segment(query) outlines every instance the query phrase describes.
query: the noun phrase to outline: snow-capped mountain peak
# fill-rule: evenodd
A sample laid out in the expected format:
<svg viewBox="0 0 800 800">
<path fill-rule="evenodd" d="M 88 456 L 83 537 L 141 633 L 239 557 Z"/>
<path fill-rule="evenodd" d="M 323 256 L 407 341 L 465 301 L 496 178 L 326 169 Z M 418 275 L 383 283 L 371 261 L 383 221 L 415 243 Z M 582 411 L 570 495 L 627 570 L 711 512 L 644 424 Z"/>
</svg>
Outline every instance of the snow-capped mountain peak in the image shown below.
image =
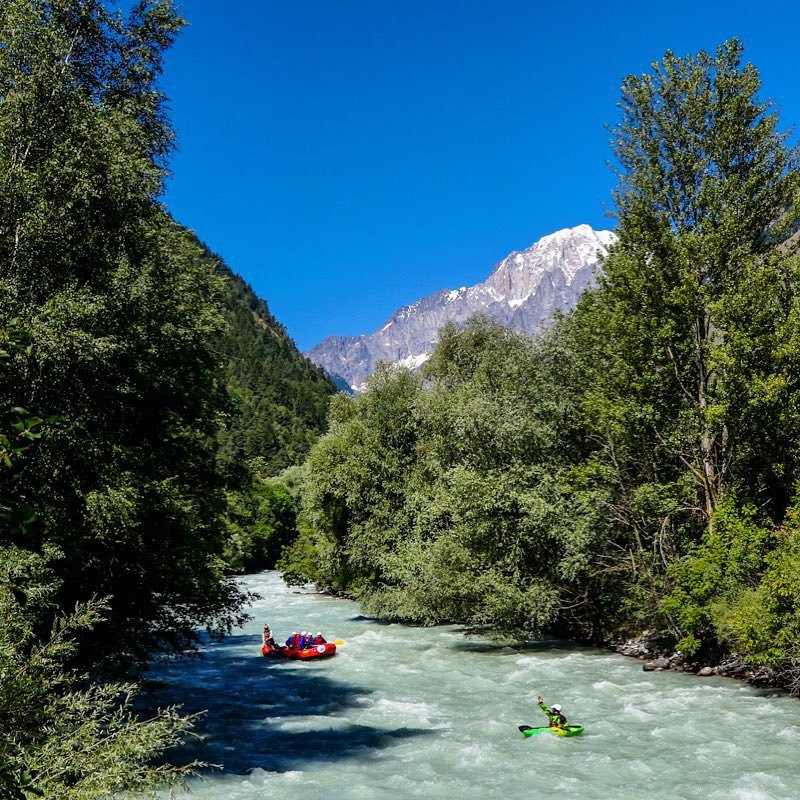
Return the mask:
<svg viewBox="0 0 800 800">
<path fill-rule="evenodd" d="M 519 330 L 534 332 L 557 310 L 569 310 L 592 279 L 595 267 L 616 239 L 612 231 L 596 231 L 584 224 L 547 234 L 525 250 L 513 252 L 496 264 L 485 282 L 452 290 L 442 290 L 397 310 L 378 331 L 370 335 L 344 337 L 332 336 L 311 348 L 306 355 L 333 375 L 341 376 L 357 391 L 379 360 L 417 367 L 425 361 L 435 345 L 439 329 L 447 322 L 463 323 L 473 314 L 480 313 L 493 320 Z"/>
</svg>

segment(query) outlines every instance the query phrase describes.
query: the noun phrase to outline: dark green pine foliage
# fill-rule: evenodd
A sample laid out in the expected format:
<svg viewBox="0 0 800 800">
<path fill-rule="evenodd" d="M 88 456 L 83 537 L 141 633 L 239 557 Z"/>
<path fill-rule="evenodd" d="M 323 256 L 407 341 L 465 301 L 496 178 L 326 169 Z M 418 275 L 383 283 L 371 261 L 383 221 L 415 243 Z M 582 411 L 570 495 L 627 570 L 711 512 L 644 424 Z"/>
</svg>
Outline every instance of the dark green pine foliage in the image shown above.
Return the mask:
<svg viewBox="0 0 800 800">
<path fill-rule="evenodd" d="M 283 326 L 272 315 L 265 301 L 259 298 L 245 281 L 230 270 L 223 260 L 206 250 L 205 257 L 215 263 L 218 274 L 223 277 L 223 306 L 227 329 L 218 344 L 218 353 L 222 361 L 229 405 L 227 423 L 220 437 L 220 459 L 226 472 L 235 472 L 237 466 L 254 458 L 259 458 L 259 472 L 269 476 L 303 461 L 315 440 L 325 430 L 330 397 L 338 391 L 322 370 L 301 354 Z"/>
</svg>

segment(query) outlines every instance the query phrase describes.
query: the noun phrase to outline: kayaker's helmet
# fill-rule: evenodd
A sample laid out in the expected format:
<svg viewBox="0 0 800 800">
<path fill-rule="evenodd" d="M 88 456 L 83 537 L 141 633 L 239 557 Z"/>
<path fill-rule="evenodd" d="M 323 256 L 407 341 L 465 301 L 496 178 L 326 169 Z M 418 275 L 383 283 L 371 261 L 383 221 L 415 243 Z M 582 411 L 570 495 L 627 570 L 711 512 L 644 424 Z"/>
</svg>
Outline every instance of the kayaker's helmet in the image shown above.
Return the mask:
<svg viewBox="0 0 800 800">
<path fill-rule="evenodd" d="M 560 704 L 554 704 L 551 708 L 553 709 L 552 710 L 557 712 L 561 712 L 561 708 L 562 708 Z"/>
<path fill-rule="evenodd" d="M 320 636 L 322 635 L 321 632 L 317 632 L 316 635 L 316 636 Z"/>
</svg>

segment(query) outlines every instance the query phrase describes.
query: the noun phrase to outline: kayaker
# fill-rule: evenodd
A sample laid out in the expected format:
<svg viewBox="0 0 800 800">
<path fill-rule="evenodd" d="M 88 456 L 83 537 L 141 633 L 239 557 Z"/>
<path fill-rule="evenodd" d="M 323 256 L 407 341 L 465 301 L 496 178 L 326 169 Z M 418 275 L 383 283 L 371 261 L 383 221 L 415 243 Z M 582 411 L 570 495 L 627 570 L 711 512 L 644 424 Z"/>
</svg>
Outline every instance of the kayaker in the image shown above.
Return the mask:
<svg viewBox="0 0 800 800">
<path fill-rule="evenodd" d="M 547 716 L 549 720 L 549 727 L 560 728 L 564 728 L 568 725 L 567 720 L 561 712 L 561 704 L 555 704 L 549 709 L 544 703 L 543 699 L 540 695 L 538 698 L 538 705 Z"/>
</svg>

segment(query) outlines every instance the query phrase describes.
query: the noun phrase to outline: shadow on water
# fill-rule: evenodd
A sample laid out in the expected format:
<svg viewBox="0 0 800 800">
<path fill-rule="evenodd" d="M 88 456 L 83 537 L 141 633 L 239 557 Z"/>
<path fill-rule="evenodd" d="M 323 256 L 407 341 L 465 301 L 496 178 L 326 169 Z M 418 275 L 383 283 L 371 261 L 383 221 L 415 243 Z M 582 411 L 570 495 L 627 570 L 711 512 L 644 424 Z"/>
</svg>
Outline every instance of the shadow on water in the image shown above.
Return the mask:
<svg viewBox="0 0 800 800">
<path fill-rule="evenodd" d="M 259 653 L 260 635 L 237 635 L 209 647 L 203 658 L 181 661 L 155 668 L 153 676 L 162 682 L 140 698 L 150 709 L 180 703 L 184 714 L 207 712 L 197 722 L 194 736 L 171 756 L 175 763 L 197 760 L 220 766 L 225 773 L 244 774 L 256 768 L 279 772 L 295 769 L 310 761 L 331 761 L 351 757 L 368 757 L 402 739 L 431 734 L 431 730 L 406 728 L 386 729 L 348 723 L 346 710 L 369 706 L 371 690 L 332 679 L 324 674 L 326 662 L 302 662 L 263 658 Z"/>
<path fill-rule="evenodd" d="M 387 619 L 359 614 L 349 618 L 349 621 L 373 624 L 380 626 L 388 626 L 401 623 L 410 627 L 415 627 L 415 623 L 413 620 L 395 619 Z"/>
<path fill-rule="evenodd" d="M 607 654 L 607 652 L 589 645 L 584 645 L 556 639 L 550 639 L 522 642 L 498 642 L 470 640 L 466 639 L 450 643 L 450 649 L 458 652 L 481 653 L 499 653 L 518 654 L 555 653 L 559 652 L 572 653 L 580 651 Z"/>
</svg>

